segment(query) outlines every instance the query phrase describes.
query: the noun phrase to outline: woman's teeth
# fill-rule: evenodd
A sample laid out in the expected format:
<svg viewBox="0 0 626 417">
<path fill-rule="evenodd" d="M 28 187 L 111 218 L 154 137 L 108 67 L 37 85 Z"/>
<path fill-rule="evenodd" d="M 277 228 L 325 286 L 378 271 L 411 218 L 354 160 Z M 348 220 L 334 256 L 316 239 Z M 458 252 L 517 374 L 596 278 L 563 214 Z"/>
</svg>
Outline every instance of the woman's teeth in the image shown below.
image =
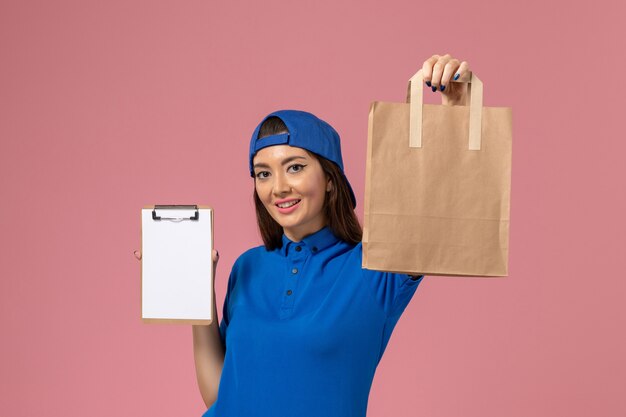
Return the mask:
<svg viewBox="0 0 626 417">
<path fill-rule="evenodd" d="M 287 208 L 292 206 L 299 202 L 301 200 L 295 200 L 290 202 L 279 204 L 278 203 L 278 207 L 283 208 Z"/>
</svg>

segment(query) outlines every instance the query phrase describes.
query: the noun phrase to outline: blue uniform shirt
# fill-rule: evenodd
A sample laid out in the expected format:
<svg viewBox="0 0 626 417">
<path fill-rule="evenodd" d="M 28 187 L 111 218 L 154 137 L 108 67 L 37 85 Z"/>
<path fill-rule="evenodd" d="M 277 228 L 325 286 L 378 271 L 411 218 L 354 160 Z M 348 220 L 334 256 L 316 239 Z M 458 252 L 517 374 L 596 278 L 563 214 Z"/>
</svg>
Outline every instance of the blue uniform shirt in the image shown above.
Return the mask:
<svg viewBox="0 0 626 417">
<path fill-rule="evenodd" d="M 365 417 L 369 393 L 375 371 L 397 322 L 424 276 L 414 280 L 408 275 L 362 269 L 362 245 L 348 243 L 335 236 L 326 225 L 318 231 L 303 238 L 301 242 L 293 242 L 283 234 L 283 246 L 270 252 L 261 246 L 247 250 L 236 260 L 229 277 L 222 319 L 219 329 L 225 348 L 225 359 L 216 401 L 202 417 Z"/>
</svg>

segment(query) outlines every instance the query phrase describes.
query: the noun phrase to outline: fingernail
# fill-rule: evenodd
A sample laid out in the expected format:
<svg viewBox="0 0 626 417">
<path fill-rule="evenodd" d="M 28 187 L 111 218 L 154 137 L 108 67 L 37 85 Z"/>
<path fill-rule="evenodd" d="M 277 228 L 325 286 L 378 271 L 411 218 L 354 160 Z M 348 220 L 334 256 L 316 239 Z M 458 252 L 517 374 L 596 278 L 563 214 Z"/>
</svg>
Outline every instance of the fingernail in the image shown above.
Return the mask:
<svg viewBox="0 0 626 417">
<path fill-rule="evenodd" d="M 435 87 L 437 86 L 432 86 L 432 91 L 435 92 L 437 88 Z"/>
<path fill-rule="evenodd" d="M 431 82 L 429 81 L 425 81 L 426 85 L 429 87 L 431 87 Z"/>
<path fill-rule="evenodd" d="M 444 91 L 445 87 L 443 84 L 441 87 L 441 91 Z"/>
<path fill-rule="evenodd" d="M 457 80 L 460 76 L 460 74 L 456 74 L 454 78 L 454 80 Z"/>
</svg>

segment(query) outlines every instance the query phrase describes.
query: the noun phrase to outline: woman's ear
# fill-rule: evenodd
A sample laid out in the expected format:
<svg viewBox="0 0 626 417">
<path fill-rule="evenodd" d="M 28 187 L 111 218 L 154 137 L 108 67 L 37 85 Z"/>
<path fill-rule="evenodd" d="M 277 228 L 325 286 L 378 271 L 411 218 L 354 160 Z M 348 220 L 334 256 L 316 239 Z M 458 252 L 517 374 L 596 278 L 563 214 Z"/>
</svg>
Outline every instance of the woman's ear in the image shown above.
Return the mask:
<svg viewBox="0 0 626 417">
<path fill-rule="evenodd" d="M 330 192 L 333 188 L 332 180 L 330 179 L 327 181 L 326 192 Z"/>
</svg>

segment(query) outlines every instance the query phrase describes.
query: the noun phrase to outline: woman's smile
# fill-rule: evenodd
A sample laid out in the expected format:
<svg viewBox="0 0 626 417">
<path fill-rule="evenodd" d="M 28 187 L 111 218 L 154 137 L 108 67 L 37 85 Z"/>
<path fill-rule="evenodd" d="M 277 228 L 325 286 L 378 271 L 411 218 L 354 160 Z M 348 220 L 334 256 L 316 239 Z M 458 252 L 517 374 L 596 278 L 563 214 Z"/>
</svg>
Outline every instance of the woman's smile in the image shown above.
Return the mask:
<svg viewBox="0 0 626 417">
<path fill-rule="evenodd" d="M 280 200 L 275 204 L 279 212 L 283 214 L 288 214 L 296 210 L 297 206 L 298 208 L 301 201 L 301 199 L 283 199 L 285 200 Z"/>
</svg>

